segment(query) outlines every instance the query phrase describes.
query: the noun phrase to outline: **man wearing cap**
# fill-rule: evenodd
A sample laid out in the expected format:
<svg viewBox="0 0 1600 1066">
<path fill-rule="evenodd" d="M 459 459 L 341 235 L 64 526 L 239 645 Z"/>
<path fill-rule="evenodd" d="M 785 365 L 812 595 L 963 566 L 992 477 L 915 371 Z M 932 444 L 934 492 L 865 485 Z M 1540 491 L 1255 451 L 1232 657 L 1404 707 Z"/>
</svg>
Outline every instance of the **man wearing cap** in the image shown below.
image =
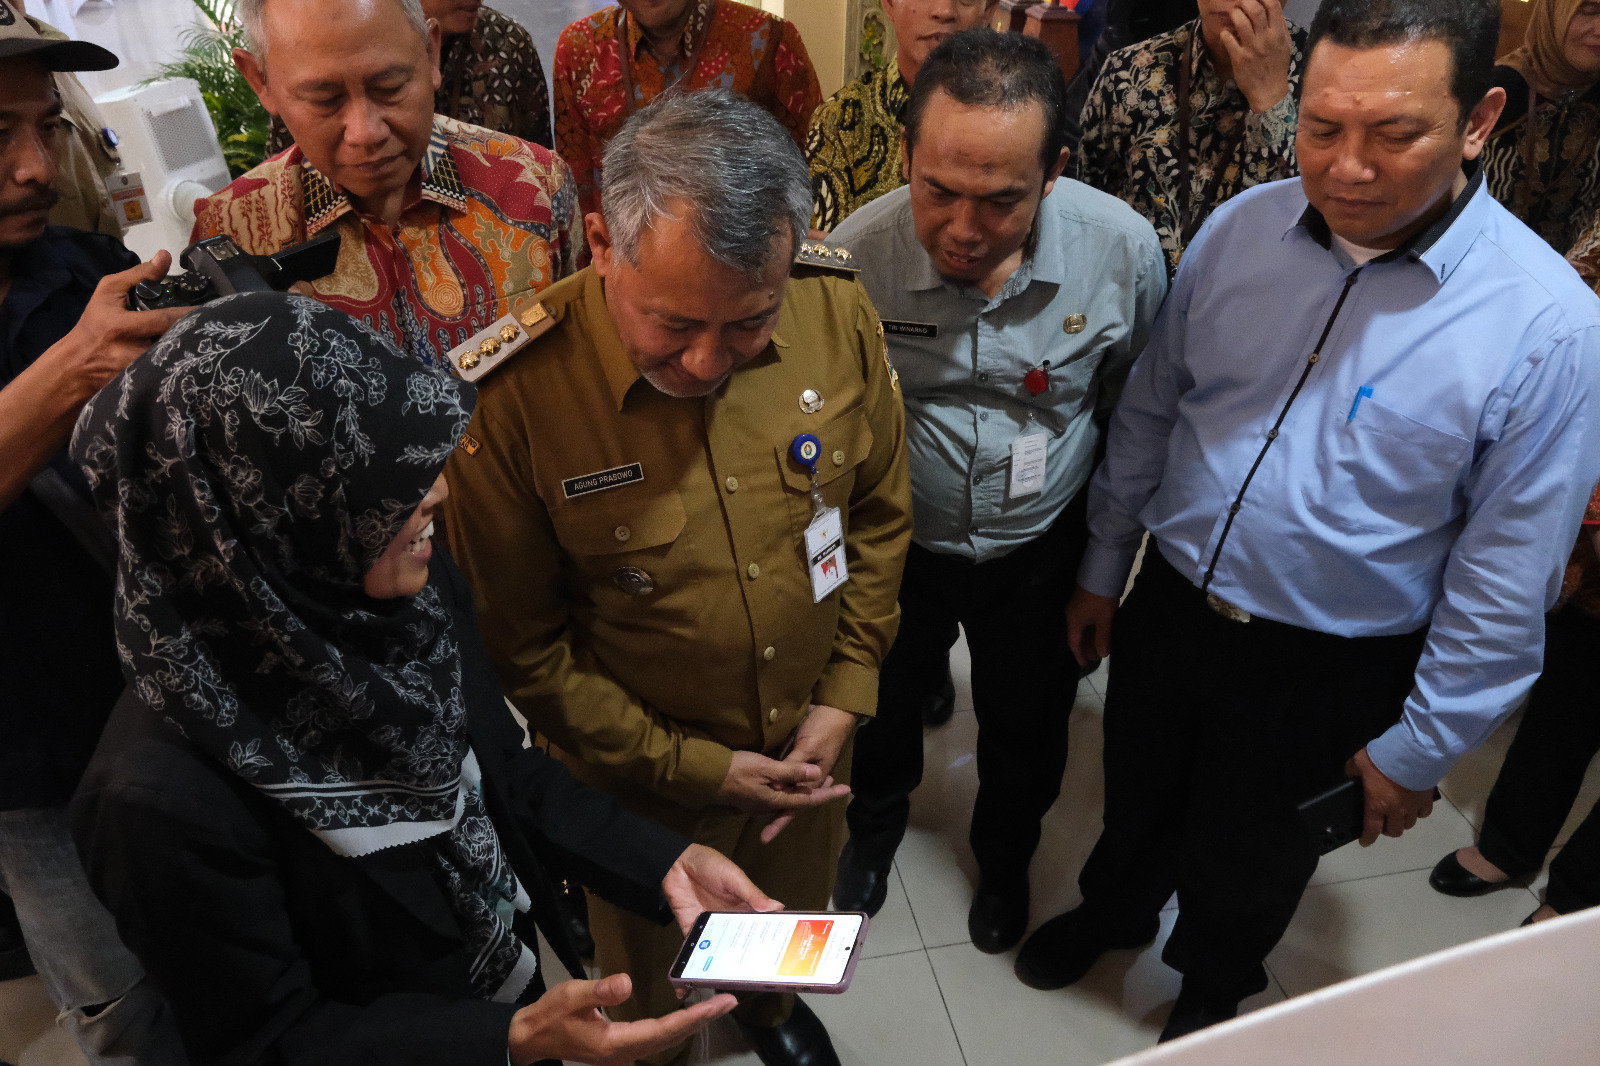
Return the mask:
<svg viewBox="0 0 1600 1066">
<path fill-rule="evenodd" d="M 120 236 L 126 232 L 125 222 L 112 200 L 107 181 L 119 172 L 122 161 L 115 132 L 111 130 L 86 88 L 73 73 L 60 72 L 55 75 L 55 84 L 62 97 L 65 139 L 62 148 L 61 178 L 58 183 L 60 198 L 51 212 L 51 224 Z M 14 6 L 40 35 L 48 40 L 65 41 L 71 38 L 54 27 L 26 13 L 23 0 L 13 0 Z"/>
<path fill-rule="evenodd" d="M 442 366 L 447 353 L 573 269 L 582 235 L 575 230 L 575 192 L 568 166 L 542 146 L 434 114 L 435 93 L 440 85 L 441 30 L 414 0 L 239 0 L 238 9 L 250 47 L 234 51 L 234 60 L 269 112 L 281 117 L 297 143 L 196 205 L 195 240 L 226 234 L 248 253 L 269 254 L 332 230 L 341 236 L 340 259 L 331 274 L 308 283 L 308 294 L 363 321 L 419 360 Z"/>
<path fill-rule="evenodd" d="M 986 953 L 1004 951 L 1020 939 L 1028 919 L 1030 862 L 1040 837 L 1042 818 L 1060 792 L 1077 671 L 1063 659 L 1064 609 L 1086 537 L 1084 492 L 1108 412 L 1147 335 L 1167 286 L 1158 242 L 1151 225 L 1118 200 L 1060 176 L 1066 157 L 1059 130 L 1064 85 L 1050 52 L 1035 38 L 980 29 L 954 35 L 923 61 L 907 109 L 902 162 L 910 183 L 852 214 L 832 234 L 861 264 L 863 282 L 881 314 L 905 393 L 916 526 L 899 597 L 904 621 L 882 674 L 878 714 L 858 734 L 849 843 L 840 861 L 835 905 L 875 912 L 884 901 L 893 857 L 907 826 L 910 795 L 922 775 L 921 705 L 930 681 L 940 678 L 959 622 L 971 649 L 979 783 L 969 838 L 980 876 L 968 923 L 973 943 Z"/>
<path fill-rule="evenodd" d="M 160 277 L 171 263 L 165 253 L 143 266 L 113 238 L 47 225 L 60 175 L 62 100 L 53 80 L 54 72 L 113 68 L 117 57 L 93 44 L 45 40 L 7 0 L 0 0 L 0 273 L 0 551 L 8 561 L 0 573 L 0 889 L 10 896 L 44 986 L 90 1063 L 180 1064 L 185 1061 L 170 1014 L 118 937 L 112 919 L 89 889 L 67 829 L 66 806 L 124 684 L 113 638 L 109 536 L 93 517 L 83 478 L 66 458 L 65 445 L 82 405 L 180 316 L 182 311 L 129 312 L 125 293 L 138 281 Z"/>
<path fill-rule="evenodd" d="M 810 179 L 799 151 L 770 114 L 725 89 L 663 96 L 625 124 L 605 153 L 603 210 L 585 218 L 595 265 L 549 290 L 528 329 L 543 334 L 514 355 L 495 354 L 473 421 L 448 469 L 450 541 L 478 596 L 481 629 L 507 695 L 582 777 L 611 789 L 633 808 L 728 854 L 770 895 L 796 910 L 825 908 L 844 825 L 841 804 L 855 722 L 876 708 L 878 667 L 897 629 L 896 594 L 910 523 L 902 405 L 869 298 L 839 258 L 808 251 L 790 274 L 811 210 Z M 592 897 L 591 920 L 600 969 L 635 974 L 634 996 L 612 1014 L 628 1019 L 661 1015 L 679 1006 L 666 977 L 682 938 Z M 736 1012 L 766 1066 L 838 1064 L 822 1022 L 794 996 L 753 995 Z"/>
</svg>

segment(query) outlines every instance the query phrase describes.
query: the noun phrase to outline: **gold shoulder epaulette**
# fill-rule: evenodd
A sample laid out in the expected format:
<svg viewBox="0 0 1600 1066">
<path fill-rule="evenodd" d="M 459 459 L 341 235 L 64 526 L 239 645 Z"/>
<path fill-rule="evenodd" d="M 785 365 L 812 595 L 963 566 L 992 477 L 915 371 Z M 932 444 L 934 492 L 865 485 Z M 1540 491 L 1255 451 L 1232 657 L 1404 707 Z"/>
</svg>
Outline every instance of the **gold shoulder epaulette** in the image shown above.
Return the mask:
<svg viewBox="0 0 1600 1066">
<path fill-rule="evenodd" d="M 504 316 L 451 350 L 446 356 L 456 375 L 466 381 L 475 382 L 508 360 L 514 355 L 553 327 L 557 320 L 541 303 L 535 302 L 520 311 Z"/>
<path fill-rule="evenodd" d="M 854 276 L 860 269 L 849 250 L 842 248 L 833 248 L 822 242 L 803 241 L 794 265 L 825 269 Z"/>
</svg>

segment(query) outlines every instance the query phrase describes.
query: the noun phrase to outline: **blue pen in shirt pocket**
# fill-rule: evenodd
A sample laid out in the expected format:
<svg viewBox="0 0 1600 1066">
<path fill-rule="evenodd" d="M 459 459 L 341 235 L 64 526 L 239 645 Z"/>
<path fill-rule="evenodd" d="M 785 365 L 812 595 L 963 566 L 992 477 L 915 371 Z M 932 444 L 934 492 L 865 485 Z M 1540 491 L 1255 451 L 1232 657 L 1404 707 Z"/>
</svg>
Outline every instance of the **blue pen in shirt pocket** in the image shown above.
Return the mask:
<svg viewBox="0 0 1600 1066">
<path fill-rule="evenodd" d="M 1373 396 L 1373 388 L 1370 386 L 1362 386 L 1358 390 L 1351 408 L 1347 417 L 1347 423 L 1354 419 L 1363 399 Z"/>
</svg>

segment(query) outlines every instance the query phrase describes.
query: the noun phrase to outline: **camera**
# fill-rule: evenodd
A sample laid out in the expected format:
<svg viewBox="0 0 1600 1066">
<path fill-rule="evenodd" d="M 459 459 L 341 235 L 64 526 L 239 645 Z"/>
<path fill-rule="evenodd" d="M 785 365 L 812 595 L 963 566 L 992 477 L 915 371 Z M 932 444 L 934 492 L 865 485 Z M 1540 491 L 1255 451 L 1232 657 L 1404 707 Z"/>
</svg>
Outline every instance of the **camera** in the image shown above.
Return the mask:
<svg viewBox="0 0 1600 1066">
<path fill-rule="evenodd" d="M 128 293 L 127 304 L 130 310 L 149 310 L 200 305 L 223 296 L 250 291 L 285 290 L 296 282 L 313 280 L 329 274 L 336 266 L 340 245 L 340 235 L 333 230 L 270 255 L 251 255 L 243 252 L 231 238 L 217 235 L 188 246 L 179 257 L 186 272 L 136 284 Z"/>
</svg>

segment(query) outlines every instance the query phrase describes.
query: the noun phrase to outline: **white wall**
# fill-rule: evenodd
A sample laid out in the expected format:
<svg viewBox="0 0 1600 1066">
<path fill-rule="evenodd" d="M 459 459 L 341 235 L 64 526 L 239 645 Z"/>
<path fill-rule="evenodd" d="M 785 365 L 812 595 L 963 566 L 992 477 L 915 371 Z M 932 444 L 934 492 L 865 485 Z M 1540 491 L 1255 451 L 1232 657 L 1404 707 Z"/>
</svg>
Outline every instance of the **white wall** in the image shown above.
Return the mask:
<svg viewBox="0 0 1600 1066">
<path fill-rule="evenodd" d="M 27 0 L 27 12 L 56 26 L 74 38 L 91 41 L 113 51 L 121 61 L 118 67 L 106 72 L 84 72 L 79 76 L 93 96 L 145 80 L 180 47 L 183 31 L 198 24 L 200 16 L 191 0 L 49 0 Z"/>
</svg>

